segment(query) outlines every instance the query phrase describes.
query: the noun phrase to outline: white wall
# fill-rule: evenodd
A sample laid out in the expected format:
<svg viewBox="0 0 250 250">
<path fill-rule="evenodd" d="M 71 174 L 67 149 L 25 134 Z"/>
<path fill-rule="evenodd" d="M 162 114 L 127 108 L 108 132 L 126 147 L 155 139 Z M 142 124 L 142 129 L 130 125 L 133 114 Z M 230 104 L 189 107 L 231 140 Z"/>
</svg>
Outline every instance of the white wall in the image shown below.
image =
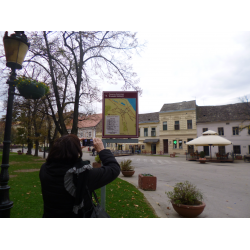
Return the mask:
<svg viewBox="0 0 250 250">
<path fill-rule="evenodd" d="M 225 146 L 226 153 L 228 152 L 232 152 L 233 150 L 233 145 L 240 145 L 241 151 L 241 155 L 243 156 L 249 153 L 250 137 L 248 133 L 248 129 L 245 129 L 240 132 L 239 131 L 239 135 L 233 135 L 233 131 L 232 128 L 235 127 L 240 126 L 241 122 L 239 121 L 227 121 L 229 122 L 224 122 L 204 123 L 197 123 L 197 137 L 201 136 L 203 132 L 203 128 L 208 128 L 208 130 L 212 130 L 218 133 L 218 127 L 223 127 L 224 129 L 224 136 L 221 135 L 221 137 L 225 138 L 232 142 L 232 145 Z M 218 146 L 212 146 L 211 151 L 212 151 L 212 155 L 214 158 L 215 154 L 220 150 L 218 150 Z M 198 150 L 199 151 L 203 151 L 203 147 L 199 145 Z M 245 124 L 250 124 L 248 123 L 242 123 Z"/>
</svg>

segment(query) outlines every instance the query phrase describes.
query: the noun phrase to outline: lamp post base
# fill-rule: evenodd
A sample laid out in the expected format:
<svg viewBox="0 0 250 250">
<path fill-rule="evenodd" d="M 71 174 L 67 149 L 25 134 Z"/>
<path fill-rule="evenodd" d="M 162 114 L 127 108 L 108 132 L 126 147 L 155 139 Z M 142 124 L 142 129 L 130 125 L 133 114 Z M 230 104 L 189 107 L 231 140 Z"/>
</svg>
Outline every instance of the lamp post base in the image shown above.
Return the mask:
<svg viewBox="0 0 250 250">
<path fill-rule="evenodd" d="M 13 202 L 9 200 L 9 192 L 8 192 L 10 188 L 9 186 L 0 186 L 0 195 L 1 199 L 0 204 L 0 218 L 10 218 L 10 210 L 13 206 Z"/>
</svg>

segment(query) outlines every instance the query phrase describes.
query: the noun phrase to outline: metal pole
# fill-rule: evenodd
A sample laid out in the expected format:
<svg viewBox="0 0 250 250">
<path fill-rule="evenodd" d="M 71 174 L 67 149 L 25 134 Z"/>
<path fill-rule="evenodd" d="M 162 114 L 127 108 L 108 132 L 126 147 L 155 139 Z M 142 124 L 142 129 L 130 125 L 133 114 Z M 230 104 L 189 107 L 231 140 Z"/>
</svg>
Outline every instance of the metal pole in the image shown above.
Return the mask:
<svg viewBox="0 0 250 250">
<path fill-rule="evenodd" d="M 13 202 L 9 200 L 9 191 L 10 187 L 8 186 L 9 176 L 8 170 L 9 166 L 9 159 L 11 131 L 12 119 L 13 103 L 15 91 L 16 86 L 14 81 L 16 77 L 15 69 L 12 69 L 10 77 L 7 81 L 7 84 L 9 84 L 8 100 L 6 117 L 5 130 L 3 145 L 3 150 L 2 161 L 0 179 L 0 218 L 9 218 L 10 216 L 10 210 L 13 206 Z"/>
<path fill-rule="evenodd" d="M 44 137 L 44 150 L 43 157 L 45 160 L 45 138 L 47 137 Z"/>
<path fill-rule="evenodd" d="M 106 209 L 106 185 L 102 187 L 101 188 L 101 206 L 105 211 Z M 106 144 L 105 140 L 103 140 L 104 148 L 106 148 Z"/>
</svg>

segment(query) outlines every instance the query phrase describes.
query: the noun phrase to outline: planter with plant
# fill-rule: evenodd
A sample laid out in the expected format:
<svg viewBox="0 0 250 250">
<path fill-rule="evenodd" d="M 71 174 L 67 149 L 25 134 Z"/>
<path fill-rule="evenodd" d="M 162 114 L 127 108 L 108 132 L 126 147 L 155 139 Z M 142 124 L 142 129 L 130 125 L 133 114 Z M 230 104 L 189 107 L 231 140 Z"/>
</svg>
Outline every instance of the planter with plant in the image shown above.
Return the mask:
<svg viewBox="0 0 250 250">
<path fill-rule="evenodd" d="M 31 78 L 25 77 L 20 76 L 15 80 L 17 84 L 17 88 L 21 96 L 25 97 L 27 99 L 38 99 L 45 95 L 49 93 L 49 88 L 45 83 L 41 82 L 38 81 Z"/>
<path fill-rule="evenodd" d="M 133 161 L 129 159 L 127 160 L 121 161 L 120 165 L 121 171 L 124 176 L 125 177 L 129 177 L 133 176 L 134 172 L 135 174 L 134 168 L 131 164 L 132 162 Z"/>
<path fill-rule="evenodd" d="M 21 150 L 19 150 L 17 151 L 19 155 L 22 155 L 23 154 Z"/>
<path fill-rule="evenodd" d="M 205 153 L 204 151 L 201 151 L 199 155 L 200 155 L 199 159 L 200 163 L 204 163 L 203 164 L 206 162 Z"/>
<path fill-rule="evenodd" d="M 235 159 L 236 157 L 236 160 L 242 160 L 242 155 L 236 155 Z"/>
<path fill-rule="evenodd" d="M 140 188 L 146 191 L 155 191 L 156 189 L 157 181 L 157 177 L 152 175 L 153 174 L 139 174 L 138 177 L 138 184 L 139 188 Z"/>
<path fill-rule="evenodd" d="M 178 214 L 184 217 L 187 217 L 192 218 L 196 217 L 202 213 L 206 205 L 203 201 L 203 196 L 201 192 L 197 189 L 195 185 L 192 184 L 188 181 L 184 181 L 186 182 L 181 183 L 183 182 L 178 183 L 174 186 L 174 190 L 166 193 L 169 200 L 171 202 L 174 209 Z"/>
<path fill-rule="evenodd" d="M 101 161 L 99 155 L 98 155 L 96 156 L 95 157 L 95 162 L 92 163 L 93 168 L 100 168 L 101 166 Z"/>
</svg>

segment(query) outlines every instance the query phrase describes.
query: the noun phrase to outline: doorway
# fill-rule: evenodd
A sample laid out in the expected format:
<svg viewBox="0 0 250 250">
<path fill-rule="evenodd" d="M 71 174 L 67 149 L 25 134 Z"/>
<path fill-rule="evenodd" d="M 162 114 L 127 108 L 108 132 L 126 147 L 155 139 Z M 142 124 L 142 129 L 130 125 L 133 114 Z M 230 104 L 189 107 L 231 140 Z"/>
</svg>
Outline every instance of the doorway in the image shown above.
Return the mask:
<svg viewBox="0 0 250 250">
<path fill-rule="evenodd" d="M 168 154 L 168 139 L 164 139 L 166 140 L 163 140 L 163 144 L 164 154 Z"/>
<path fill-rule="evenodd" d="M 194 146 L 192 145 L 188 145 L 188 154 L 194 153 Z M 192 139 L 187 139 L 187 142 L 194 140 Z"/>
<path fill-rule="evenodd" d="M 156 154 L 156 144 L 151 144 L 151 154 Z"/>
</svg>

